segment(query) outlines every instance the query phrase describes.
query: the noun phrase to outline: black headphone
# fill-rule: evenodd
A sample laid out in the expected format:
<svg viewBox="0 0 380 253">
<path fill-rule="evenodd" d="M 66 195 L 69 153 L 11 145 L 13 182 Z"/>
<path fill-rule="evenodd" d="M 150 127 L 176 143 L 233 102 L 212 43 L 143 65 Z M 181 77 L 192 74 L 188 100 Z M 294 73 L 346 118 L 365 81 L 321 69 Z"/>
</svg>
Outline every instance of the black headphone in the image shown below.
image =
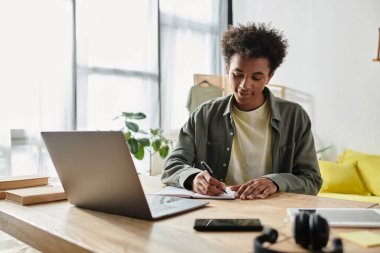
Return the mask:
<svg viewBox="0 0 380 253">
<path fill-rule="evenodd" d="M 304 248 L 313 251 L 322 252 L 339 253 L 343 253 L 343 248 L 341 239 L 337 238 L 333 239 L 333 251 L 323 251 L 322 248 L 326 246 L 329 238 L 329 226 L 327 220 L 315 213 L 301 212 L 296 215 L 293 227 L 293 236 L 297 244 L 301 245 Z M 276 242 L 278 236 L 278 232 L 272 228 L 266 228 L 262 235 L 258 236 L 254 241 L 254 253 L 279 253 L 279 251 L 272 250 L 268 248 L 263 247 L 263 242 L 268 242 L 272 244 Z"/>
</svg>

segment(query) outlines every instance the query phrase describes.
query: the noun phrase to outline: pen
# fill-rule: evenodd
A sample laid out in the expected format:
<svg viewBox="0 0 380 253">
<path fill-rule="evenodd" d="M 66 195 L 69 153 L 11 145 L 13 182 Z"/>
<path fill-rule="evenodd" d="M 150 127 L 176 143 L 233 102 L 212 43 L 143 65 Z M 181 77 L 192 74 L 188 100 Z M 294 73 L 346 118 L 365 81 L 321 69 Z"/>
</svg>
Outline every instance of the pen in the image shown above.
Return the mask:
<svg viewBox="0 0 380 253">
<path fill-rule="evenodd" d="M 216 177 L 212 170 L 206 162 L 202 161 L 200 162 L 201 164 L 208 172 L 213 178 L 217 178 Z M 227 192 L 225 190 L 221 189 L 223 192 L 227 194 Z"/>
</svg>

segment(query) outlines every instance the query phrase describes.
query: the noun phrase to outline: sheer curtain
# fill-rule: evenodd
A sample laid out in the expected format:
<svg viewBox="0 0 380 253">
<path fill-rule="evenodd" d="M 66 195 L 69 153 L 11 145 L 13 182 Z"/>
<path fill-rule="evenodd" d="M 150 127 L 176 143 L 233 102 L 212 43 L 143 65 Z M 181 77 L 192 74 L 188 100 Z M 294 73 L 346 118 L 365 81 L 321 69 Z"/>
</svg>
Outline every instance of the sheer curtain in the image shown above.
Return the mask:
<svg viewBox="0 0 380 253">
<path fill-rule="evenodd" d="M 0 29 L 1 33 L 0 48 L 0 85 L 1 89 L 0 96 L 0 114 L 2 118 L 0 126 L 0 176 L 28 174 L 49 174 L 48 166 L 45 162 L 46 155 L 41 145 L 40 130 L 67 130 L 72 129 L 73 102 L 72 69 L 72 2 L 60 0 L 6 0 L 0 2 Z"/>
<path fill-rule="evenodd" d="M 117 130 L 123 128 L 123 121 L 114 119 L 124 111 L 131 112 L 144 112 L 148 118 L 137 123 L 144 129 L 157 128 L 159 123 L 158 61 L 157 25 L 158 19 L 157 0 L 82 0 L 77 2 L 76 8 L 77 40 L 77 85 L 78 129 L 93 130 Z M 149 158 L 141 162 L 136 160 L 136 167 L 142 170 L 149 166 Z"/>
<path fill-rule="evenodd" d="M 194 83 L 193 79 L 193 75 L 197 73 L 208 74 L 220 74 L 224 72 L 224 66 L 220 52 L 220 40 L 221 32 L 227 29 L 227 1 L 211 0 L 194 0 L 190 1 L 160 0 L 160 7 L 161 54 L 161 62 L 162 104 L 162 121 L 165 132 L 173 138 L 177 137 L 178 131 L 188 118 L 188 112 L 186 108 L 186 101 L 189 90 Z"/>
<path fill-rule="evenodd" d="M 0 113 L 2 120 L 0 126 L 0 176 L 37 173 L 54 176 L 55 172 L 47 153 L 41 144 L 40 131 L 47 130 L 115 130 L 123 127 L 123 122 L 114 119 L 124 111 L 141 112 L 147 114 L 147 119 L 138 123 L 145 129 L 159 127 L 161 113 L 161 127 L 165 129 L 165 134 L 177 131 L 186 120 L 188 114 L 185 108 L 187 93 L 193 82 L 193 73 L 222 73 L 224 67 L 220 55 L 219 43 L 221 30 L 227 27 L 227 1 L 211 0 L 161 0 L 161 25 L 158 24 L 158 0 L 150 0 L 5 0 L 0 2 L 0 30 L 2 34 L 0 42 Z M 77 58 L 76 87 L 73 82 L 74 3 L 76 11 L 76 48 Z M 161 91 L 159 85 L 158 46 L 158 31 L 161 31 Z M 136 165 L 139 169 L 148 166 L 146 163 Z"/>
<path fill-rule="evenodd" d="M 158 126 L 158 105 L 157 40 L 157 6 L 154 0 L 137 1 L 129 0 L 83 0 L 77 2 L 77 53 L 78 71 L 77 75 L 78 97 L 78 129 L 121 129 L 120 122 L 112 120 L 123 111 L 144 112 L 147 116 L 147 120 L 141 123 L 148 127 Z"/>
</svg>

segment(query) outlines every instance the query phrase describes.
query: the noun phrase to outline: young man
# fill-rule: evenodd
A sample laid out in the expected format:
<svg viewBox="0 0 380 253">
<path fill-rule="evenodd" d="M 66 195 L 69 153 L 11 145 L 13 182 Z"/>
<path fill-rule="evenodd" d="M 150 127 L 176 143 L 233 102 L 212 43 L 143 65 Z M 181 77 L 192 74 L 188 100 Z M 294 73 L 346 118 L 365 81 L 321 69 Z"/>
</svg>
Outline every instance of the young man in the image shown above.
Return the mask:
<svg viewBox="0 0 380 253">
<path fill-rule="evenodd" d="M 266 198 L 275 192 L 282 191 L 316 195 L 321 187 L 322 181 L 319 170 L 314 144 L 309 117 L 300 105 L 275 97 L 266 86 L 283 60 L 286 54 L 287 42 L 279 31 L 264 24 L 255 24 L 251 23 L 246 26 L 241 25 L 234 27 L 225 32 L 222 39 L 222 48 L 226 63 L 227 78 L 234 95 L 215 99 L 205 103 L 196 109 L 180 132 L 178 142 L 166 162 L 162 176 L 162 182 L 174 186 L 187 188 L 199 193 L 209 195 L 216 195 L 221 194 L 228 184 L 237 193 L 237 197 L 243 199 Z M 204 161 L 212 168 L 215 177 L 211 176 L 201 165 L 200 161 Z"/>
</svg>

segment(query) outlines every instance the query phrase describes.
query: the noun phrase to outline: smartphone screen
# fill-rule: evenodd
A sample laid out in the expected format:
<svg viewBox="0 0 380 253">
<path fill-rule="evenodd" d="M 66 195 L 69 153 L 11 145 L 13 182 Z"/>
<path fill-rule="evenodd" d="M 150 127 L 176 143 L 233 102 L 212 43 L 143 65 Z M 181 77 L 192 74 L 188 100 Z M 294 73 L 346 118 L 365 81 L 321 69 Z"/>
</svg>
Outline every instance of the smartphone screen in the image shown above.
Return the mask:
<svg viewBox="0 0 380 253">
<path fill-rule="evenodd" d="M 194 229 L 200 231 L 261 231 L 263 228 L 259 219 L 255 218 L 253 219 L 196 219 L 194 225 Z"/>
</svg>

